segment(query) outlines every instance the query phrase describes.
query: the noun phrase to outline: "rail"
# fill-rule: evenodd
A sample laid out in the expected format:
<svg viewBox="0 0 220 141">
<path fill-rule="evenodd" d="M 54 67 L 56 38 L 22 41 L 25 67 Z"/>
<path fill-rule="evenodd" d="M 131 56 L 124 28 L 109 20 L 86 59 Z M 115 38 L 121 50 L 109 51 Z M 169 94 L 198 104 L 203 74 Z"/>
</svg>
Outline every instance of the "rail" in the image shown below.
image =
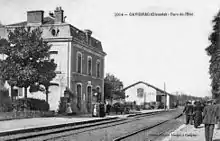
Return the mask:
<svg viewBox="0 0 220 141">
<path fill-rule="evenodd" d="M 19 133 L 14 133 L 5 134 L 2 136 L 0 136 L 0 141 L 1 139 L 1 138 L 8 135 L 8 136 L 10 135 L 11 136 L 7 138 L 9 139 L 3 139 L 7 141 L 22 140 L 30 139 L 44 136 L 53 135 L 57 135 L 56 137 L 49 138 L 43 140 L 49 140 L 63 137 L 68 136 L 68 134 L 59 136 L 57 134 L 60 133 L 71 131 L 76 131 L 80 129 L 86 129 L 86 130 L 78 132 L 75 134 L 80 133 L 90 131 L 98 129 L 107 128 L 113 126 L 115 126 L 128 123 L 137 120 L 141 120 L 141 118 L 147 117 L 166 112 L 169 112 L 167 111 L 155 111 L 155 112 L 139 114 L 135 115 L 125 118 L 119 118 L 105 121 L 101 121 L 96 123 L 79 125 L 80 126 L 72 126 L 68 125 L 63 127 L 58 128 L 42 129 L 32 130 L 28 132 L 28 131 L 24 133 L 25 132 Z M 91 129 L 88 129 L 92 127 L 95 127 Z M 69 135 L 71 135 L 70 133 Z"/>
<path fill-rule="evenodd" d="M 169 119 L 164 121 L 154 124 L 156 125 L 146 127 L 142 129 L 137 130 L 131 133 L 129 133 L 125 135 L 118 137 L 112 140 L 115 141 L 120 141 L 135 135 L 148 130 L 163 124 L 171 120 L 171 119 Z M 182 116 L 182 112 L 181 114 L 173 118 L 172 119 L 176 119 Z M 165 131 L 159 134 L 160 135 L 161 135 L 165 132 L 167 131 Z"/>
</svg>

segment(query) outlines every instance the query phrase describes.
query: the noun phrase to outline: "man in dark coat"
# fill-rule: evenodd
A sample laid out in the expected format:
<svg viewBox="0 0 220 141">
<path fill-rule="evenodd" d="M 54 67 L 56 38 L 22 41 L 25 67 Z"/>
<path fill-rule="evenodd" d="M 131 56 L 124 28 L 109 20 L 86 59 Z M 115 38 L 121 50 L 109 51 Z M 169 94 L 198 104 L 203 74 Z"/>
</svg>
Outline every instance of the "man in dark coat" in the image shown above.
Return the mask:
<svg viewBox="0 0 220 141">
<path fill-rule="evenodd" d="M 193 105 L 190 104 L 192 103 L 188 101 L 186 104 L 186 106 L 184 108 L 183 113 L 185 113 L 186 121 L 186 125 L 190 123 L 191 124 L 192 124 L 193 114 Z"/>
<path fill-rule="evenodd" d="M 206 103 L 209 105 L 205 106 L 203 113 L 203 122 L 205 125 L 205 137 L 206 141 L 212 141 L 213 135 L 214 127 L 217 121 L 217 108 L 215 104 L 214 106 L 215 102 L 216 101 L 210 100 Z"/>
<path fill-rule="evenodd" d="M 109 116 L 110 113 L 111 105 L 108 103 L 107 103 L 106 108 L 106 112 Z"/>
<path fill-rule="evenodd" d="M 202 115 L 203 109 L 200 103 L 200 101 L 195 101 L 194 103 L 195 105 L 193 111 L 194 112 L 193 116 L 194 122 L 194 126 L 196 129 L 199 125 L 200 127 L 200 125 L 202 122 Z"/>
<path fill-rule="evenodd" d="M 219 131 L 220 127 L 220 103 L 218 103 L 217 105 L 216 103 L 217 111 L 217 116 L 218 114 L 217 119 L 217 128 Z"/>
</svg>

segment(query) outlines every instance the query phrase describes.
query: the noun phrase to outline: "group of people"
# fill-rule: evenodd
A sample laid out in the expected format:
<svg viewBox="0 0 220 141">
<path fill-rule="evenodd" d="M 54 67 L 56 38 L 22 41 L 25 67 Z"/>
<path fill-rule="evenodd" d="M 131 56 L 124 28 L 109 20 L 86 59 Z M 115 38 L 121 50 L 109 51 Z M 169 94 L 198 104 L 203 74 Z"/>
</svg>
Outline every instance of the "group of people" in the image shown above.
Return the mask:
<svg viewBox="0 0 220 141">
<path fill-rule="evenodd" d="M 195 101 L 193 105 L 190 101 L 187 101 L 186 104 L 185 109 L 184 107 L 183 113 L 185 113 L 186 117 L 186 124 L 190 124 L 193 125 L 194 123 L 194 127 L 197 128 L 202 122 L 202 114 L 204 107 L 204 105 L 199 101 Z"/>
<path fill-rule="evenodd" d="M 193 103 L 192 103 L 188 101 L 183 111 L 184 114 L 185 112 L 186 122 L 187 126 L 189 124 L 194 125 L 195 128 L 197 128 L 203 123 L 205 126 L 205 135 L 206 141 L 212 141 L 215 124 L 219 123 L 218 124 L 218 128 L 220 128 L 220 105 L 215 103 L 217 102 L 214 100 L 209 100 L 205 103 L 201 103 L 200 101 L 196 101 Z"/>
</svg>

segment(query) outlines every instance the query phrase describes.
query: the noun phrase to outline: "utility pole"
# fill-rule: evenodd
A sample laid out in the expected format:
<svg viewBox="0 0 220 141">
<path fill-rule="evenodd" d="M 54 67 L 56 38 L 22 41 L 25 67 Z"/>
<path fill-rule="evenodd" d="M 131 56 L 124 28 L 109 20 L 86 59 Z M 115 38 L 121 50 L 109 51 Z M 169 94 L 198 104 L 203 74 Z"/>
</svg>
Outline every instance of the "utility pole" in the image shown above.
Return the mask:
<svg viewBox="0 0 220 141">
<path fill-rule="evenodd" d="M 166 86 L 164 81 L 164 110 L 166 110 L 166 103 L 167 99 L 166 92 Z"/>
<path fill-rule="evenodd" d="M 144 108 L 145 110 L 146 98 L 146 92 L 144 92 Z"/>
</svg>

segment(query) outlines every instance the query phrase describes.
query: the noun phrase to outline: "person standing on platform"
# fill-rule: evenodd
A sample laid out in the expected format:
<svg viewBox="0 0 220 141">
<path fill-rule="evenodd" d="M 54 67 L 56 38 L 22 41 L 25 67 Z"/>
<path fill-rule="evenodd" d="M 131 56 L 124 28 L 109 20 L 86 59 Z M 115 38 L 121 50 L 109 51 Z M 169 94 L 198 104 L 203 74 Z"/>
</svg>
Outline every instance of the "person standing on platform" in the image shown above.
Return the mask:
<svg viewBox="0 0 220 141">
<path fill-rule="evenodd" d="M 67 107 L 66 111 L 67 115 L 70 115 L 68 116 L 72 115 L 72 111 L 71 104 L 69 103 L 67 103 Z"/>
<path fill-rule="evenodd" d="M 186 125 L 191 124 L 192 124 L 193 116 L 193 104 L 192 106 L 191 102 L 187 101 L 186 104 L 186 106 L 184 108 L 183 113 L 185 113 L 186 121 Z"/>
<path fill-rule="evenodd" d="M 213 137 L 214 128 L 217 121 L 217 108 L 215 104 L 214 106 L 215 102 L 216 101 L 210 100 L 207 102 L 207 106 L 205 106 L 203 113 L 203 122 L 205 126 L 205 137 L 206 141 L 212 141 Z"/>
<path fill-rule="evenodd" d="M 220 127 L 220 104 L 218 104 L 220 103 L 216 104 L 217 110 L 217 128 L 219 131 Z"/>
<path fill-rule="evenodd" d="M 203 109 L 201 105 L 200 101 L 195 101 L 194 105 L 195 104 L 193 111 L 195 113 L 193 114 L 194 122 L 194 126 L 196 129 L 199 125 L 200 127 L 200 125 L 202 122 L 202 115 Z"/>
</svg>

